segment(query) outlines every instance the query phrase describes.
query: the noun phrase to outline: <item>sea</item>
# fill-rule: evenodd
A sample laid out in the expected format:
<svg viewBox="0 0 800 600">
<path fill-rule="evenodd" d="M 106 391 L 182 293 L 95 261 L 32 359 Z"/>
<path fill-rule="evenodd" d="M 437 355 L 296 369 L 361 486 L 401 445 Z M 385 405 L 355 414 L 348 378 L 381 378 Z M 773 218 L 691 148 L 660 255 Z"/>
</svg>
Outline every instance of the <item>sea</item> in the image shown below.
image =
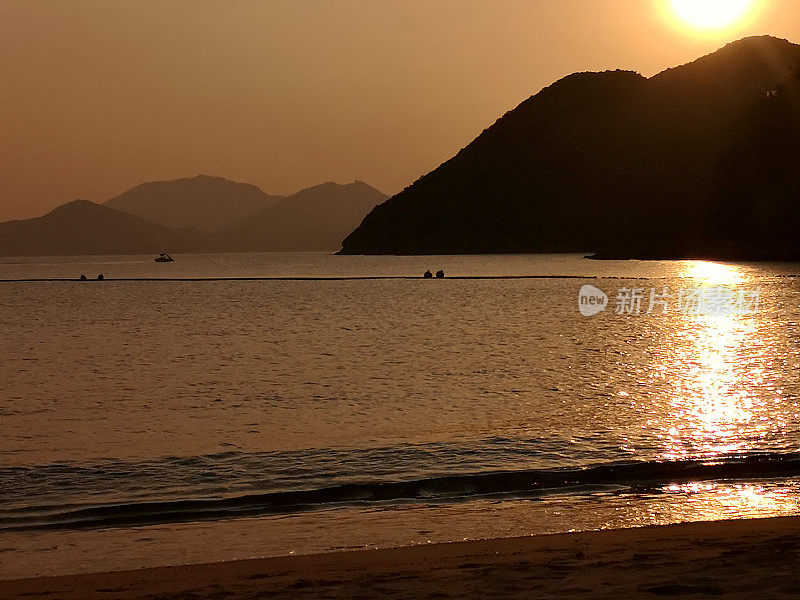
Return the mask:
<svg viewBox="0 0 800 600">
<path fill-rule="evenodd" d="M 575 255 L 362 257 L 315 253 L 176 255 L 174 263 L 155 263 L 152 256 L 0 258 L 0 579 L 112 570 L 706 520 L 793 515 L 800 513 L 800 264 L 681 261 L 594 261 Z M 425 279 L 422 272 L 442 269 L 446 277 Z"/>
</svg>

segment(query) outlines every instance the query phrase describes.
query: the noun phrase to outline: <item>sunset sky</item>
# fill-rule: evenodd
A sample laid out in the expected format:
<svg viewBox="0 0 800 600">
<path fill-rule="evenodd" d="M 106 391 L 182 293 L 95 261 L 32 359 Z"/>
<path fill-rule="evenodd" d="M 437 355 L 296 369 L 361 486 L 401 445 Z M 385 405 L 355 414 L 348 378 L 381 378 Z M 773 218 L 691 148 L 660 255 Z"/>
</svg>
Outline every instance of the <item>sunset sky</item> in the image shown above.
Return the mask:
<svg viewBox="0 0 800 600">
<path fill-rule="evenodd" d="M 800 42 L 800 12 L 797 0 L 760 0 L 731 26 L 701 30 L 677 18 L 668 0 L 304 0 L 0 0 L 0 110 L 0 220 L 36 216 L 75 197 L 103 201 L 143 181 L 208 174 L 256 184 L 269 193 L 290 193 L 321 182 L 363 180 L 391 195 L 447 159 L 505 112 L 560 77 L 576 71 L 624 68 L 650 75 L 713 51 L 728 41 L 753 34 L 769 34 Z"/>
</svg>

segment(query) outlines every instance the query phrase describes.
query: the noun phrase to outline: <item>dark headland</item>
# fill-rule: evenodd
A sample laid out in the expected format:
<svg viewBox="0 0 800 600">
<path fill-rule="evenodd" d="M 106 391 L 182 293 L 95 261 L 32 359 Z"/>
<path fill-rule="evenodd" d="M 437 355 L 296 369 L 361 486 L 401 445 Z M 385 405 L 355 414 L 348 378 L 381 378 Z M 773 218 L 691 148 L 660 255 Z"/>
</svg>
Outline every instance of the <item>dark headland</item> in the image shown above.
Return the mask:
<svg viewBox="0 0 800 600">
<path fill-rule="evenodd" d="M 343 254 L 418 254 L 592 252 L 596 258 L 701 258 L 755 260 L 800 260 L 800 214 L 797 209 L 800 198 L 800 46 L 772 36 L 746 38 L 690 63 L 647 78 L 630 71 L 572 74 L 548 87 L 510 111 L 449 160 L 373 210 L 343 242 Z"/>
</svg>

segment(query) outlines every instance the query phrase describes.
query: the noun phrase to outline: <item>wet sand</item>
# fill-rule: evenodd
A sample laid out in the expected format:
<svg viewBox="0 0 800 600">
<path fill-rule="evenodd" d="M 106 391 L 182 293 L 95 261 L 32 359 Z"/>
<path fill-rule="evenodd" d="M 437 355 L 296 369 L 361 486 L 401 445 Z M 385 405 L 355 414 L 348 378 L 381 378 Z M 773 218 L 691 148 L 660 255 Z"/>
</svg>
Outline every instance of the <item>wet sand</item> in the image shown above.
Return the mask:
<svg viewBox="0 0 800 600">
<path fill-rule="evenodd" d="M 135 598 L 180 599 L 329 598 L 342 599 L 395 598 L 664 598 L 675 597 L 776 598 L 800 596 L 800 517 L 728 521 L 432 545 L 381 550 L 356 551 L 93 574 L 0 582 L 0 598 L 94 599 Z"/>
</svg>

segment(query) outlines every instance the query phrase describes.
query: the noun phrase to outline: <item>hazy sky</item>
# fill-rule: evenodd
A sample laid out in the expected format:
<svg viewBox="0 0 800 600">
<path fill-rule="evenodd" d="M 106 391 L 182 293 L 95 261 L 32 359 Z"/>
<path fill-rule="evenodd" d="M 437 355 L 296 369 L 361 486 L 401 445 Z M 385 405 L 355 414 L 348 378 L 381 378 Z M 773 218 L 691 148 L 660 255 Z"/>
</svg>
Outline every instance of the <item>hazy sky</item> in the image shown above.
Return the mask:
<svg viewBox="0 0 800 600">
<path fill-rule="evenodd" d="M 730 29 L 703 33 L 678 25 L 662 0 L 0 0 L 0 220 L 37 216 L 56 205 L 80 197 L 101 202 L 143 181 L 208 174 L 256 184 L 269 193 L 287 193 L 328 180 L 344 182 L 360 179 L 393 194 L 455 153 L 506 111 L 560 77 L 575 71 L 626 68 L 648 75 L 688 61 L 745 35 L 766 33 L 800 42 L 800 1 L 764 0 L 758 15 Z"/>
</svg>

